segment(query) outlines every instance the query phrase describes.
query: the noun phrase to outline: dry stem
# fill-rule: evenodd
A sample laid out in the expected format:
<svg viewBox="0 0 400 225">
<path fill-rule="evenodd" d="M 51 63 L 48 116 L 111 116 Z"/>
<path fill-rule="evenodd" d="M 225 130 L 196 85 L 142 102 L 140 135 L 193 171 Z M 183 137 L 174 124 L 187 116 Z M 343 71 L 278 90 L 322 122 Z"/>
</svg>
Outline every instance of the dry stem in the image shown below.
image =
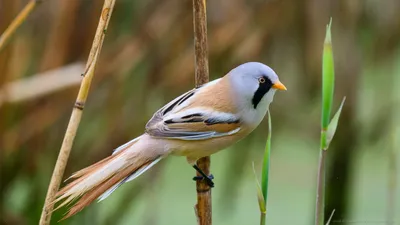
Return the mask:
<svg viewBox="0 0 400 225">
<path fill-rule="evenodd" d="M 17 29 L 26 19 L 33 10 L 41 1 L 37 0 L 31 0 L 22 10 L 17 16 L 11 23 L 0 37 L 0 51 L 2 50 L 9 39 L 12 35 Z"/>
<path fill-rule="evenodd" d="M 115 2 L 115 0 L 105 0 L 92 46 L 87 62 L 85 72 L 72 113 L 64 138 L 56 164 L 53 172 L 40 220 L 40 225 L 49 225 L 54 205 L 53 203 L 56 194 L 60 185 L 69 156 L 73 143 L 81 118 L 83 110 L 88 94 L 91 82 L 94 75 L 94 72 L 98 57 L 100 53 L 104 38 Z"/>
<path fill-rule="evenodd" d="M 201 85 L 209 81 L 208 56 L 207 33 L 206 0 L 193 0 L 193 16 L 194 32 L 195 54 L 195 78 L 196 86 Z M 195 208 L 198 224 L 203 225 L 212 225 L 212 214 L 211 193 L 211 189 L 208 185 L 204 180 L 196 180 L 197 199 L 197 203 Z M 205 174 L 209 174 L 210 169 L 210 157 L 206 157 L 198 160 L 197 165 Z M 198 172 L 196 176 L 201 176 Z"/>
</svg>

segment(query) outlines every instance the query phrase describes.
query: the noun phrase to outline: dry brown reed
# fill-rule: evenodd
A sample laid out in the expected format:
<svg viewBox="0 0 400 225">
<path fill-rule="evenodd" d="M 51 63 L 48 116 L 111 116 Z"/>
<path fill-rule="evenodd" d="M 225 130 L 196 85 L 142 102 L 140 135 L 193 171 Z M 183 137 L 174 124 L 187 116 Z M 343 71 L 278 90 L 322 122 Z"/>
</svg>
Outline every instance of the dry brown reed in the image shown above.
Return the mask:
<svg viewBox="0 0 400 225">
<path fill-rule="evenodd" d="M 204 0 L 193 0 L 193 19 L 194 33 L 195 55 L 195 85 L 199 86 L 209 81 L 208 55 L 207 32 L 206 2 L 205 0 Z M 211 191 L 211 187 L 207 184 L 205 180 L 196 180 L 197 199 L 197 203 L 195 207 L 195 212 L 197 217 L 197 221 L 199 225 L 212 225 L 212 212 Z M 210 157 L 205 157 L 197 160 L 197 166 L 206 174 L 210 174 Z M 198 173 L 197 171 L 197 176 L 202 176 Z"/>
<path fill-rule="evenodd" d="M 10 38 L 20 26 L 27 18 L 33 10 L 41 1 L 37 0 L 31 0 L 22 10 L 7 28 L 4 32 L 0 37 L 0 51 L 3 49 Z"/>
<path fill-rule="evenodd" d="M 54 205 L 54 199 L 60 185 L 69 156 L 77 130 L 79 126 L 81 118 L 90 87 L 92 79 L 94 75 L 95 68 L 102 46 L 110 18 L 115 4 L 115 0 L 105 0 L 103 6 L 98 25 L 89 56 L 87 61 L 85 73 L 84 73 L 80 88 L 64 138 L 48 189 L 39 224 L 42 225 L 49 225 Z"/>
</svg>

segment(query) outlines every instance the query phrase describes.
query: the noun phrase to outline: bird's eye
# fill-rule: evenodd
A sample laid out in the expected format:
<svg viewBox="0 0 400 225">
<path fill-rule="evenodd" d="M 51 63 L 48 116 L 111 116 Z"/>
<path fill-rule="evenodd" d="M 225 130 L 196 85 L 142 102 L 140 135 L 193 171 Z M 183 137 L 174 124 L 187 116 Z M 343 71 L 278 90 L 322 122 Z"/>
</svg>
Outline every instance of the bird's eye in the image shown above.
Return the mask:
<svg viewBox="0 0 400 225">
<path fill-rule="evenodd" d="M 258 80 L 260 84 L 261 82 L 261 84 L 266 82 L 266 79 L 264 77 L 260 77 Z"/>
</svg>

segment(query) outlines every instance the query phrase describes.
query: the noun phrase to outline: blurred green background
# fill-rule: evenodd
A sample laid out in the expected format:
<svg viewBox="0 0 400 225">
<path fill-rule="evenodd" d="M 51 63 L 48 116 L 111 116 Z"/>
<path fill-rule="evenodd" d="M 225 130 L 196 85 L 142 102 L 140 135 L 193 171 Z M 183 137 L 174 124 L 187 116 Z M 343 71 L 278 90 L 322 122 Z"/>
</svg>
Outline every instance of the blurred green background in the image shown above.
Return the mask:
<svg viewBox="0 0 400 225">
<path fill-rule="evenodd" d="M 333 17 L 332 32 L 336 74 L 335 99 L 334 110 L 344 95 L 347 99 L 337 131 L 328 154 L 326 216 L 336 210 L 331 224 L 400 224 L 399 162 L 400 158 L 400 16 L 400 0 L 221 0 L 208 2 L 208 29 L 210 77 L 214 79 L 220 77 L 239 64 L 249 61 L 260 61 L 272 67 L 287 87 L 288 92 L 278 92 L 271 107 L 273 123 L 272 151 L 267 224 L 280 225 L 284 224 L 305 225 L 313 224 L 320 128 L 321 64 L 323 41 L 329 17 Z M 77 93 L 80 79 L 91 45 L 103 2 L 99 0 L 61 0 L 57 1 L 44 1 L 35 10 L 0 54 L 0 224 L 14 225 L 37 224 L 39 219 L 50 178 Z M 87 103 L 64 177 L 109 155 L 113 149 L 142 133 L 146 122 L 158 108 L 194 86 L 194 69 L 192 0 L 149 1 L 117 0 Z M 195 184 L 191 179 L 195 173 L 184 158 L 170 157 L 133 182 L 124 185 L 103 202 L 94 204 L 74 217 L 58 223 L 66 209 L 59 210 L 52 217 L 52 224 L 112 224 L 179 225 L 196 224 L 194 209 L 196 198 Z M 252 162 L 260 174 L 267 129 L 266 119 L 253 134 L 229 149 L 212 156 L 211 170 L 215 177 L 216 186 L 213 191 L 213 224 L 259 224 L 259 216 Z M 28 0 L 0 0 L 0 34 L 4 30 Z"/>
</svg>

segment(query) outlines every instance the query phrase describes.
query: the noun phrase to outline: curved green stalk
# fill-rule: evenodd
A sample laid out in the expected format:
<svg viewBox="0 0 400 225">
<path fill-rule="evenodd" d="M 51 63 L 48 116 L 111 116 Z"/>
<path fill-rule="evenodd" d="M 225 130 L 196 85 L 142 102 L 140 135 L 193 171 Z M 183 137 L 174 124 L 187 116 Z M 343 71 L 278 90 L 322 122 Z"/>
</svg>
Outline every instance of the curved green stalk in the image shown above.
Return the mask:
<svg viewBox="0 0 400 225">
<path fill-rule="evenodd" d="M 260 225 L 265 225 L 266 221 L 267 204 L 268 194 L 268 184 L 269 176 L 270 160 L 271 142 L 272 126 L 270 113 L 268 111 L 268 133 L 265 150 L 263 160 L 263 164 L 261 178 L 261 186 L 257 178 L 257 176 L 254 167 L 254 162 L 253 165 L 253 172 L 254 172 L 257 189 L 257 194 L 260 211 Z"/>
</svg>

